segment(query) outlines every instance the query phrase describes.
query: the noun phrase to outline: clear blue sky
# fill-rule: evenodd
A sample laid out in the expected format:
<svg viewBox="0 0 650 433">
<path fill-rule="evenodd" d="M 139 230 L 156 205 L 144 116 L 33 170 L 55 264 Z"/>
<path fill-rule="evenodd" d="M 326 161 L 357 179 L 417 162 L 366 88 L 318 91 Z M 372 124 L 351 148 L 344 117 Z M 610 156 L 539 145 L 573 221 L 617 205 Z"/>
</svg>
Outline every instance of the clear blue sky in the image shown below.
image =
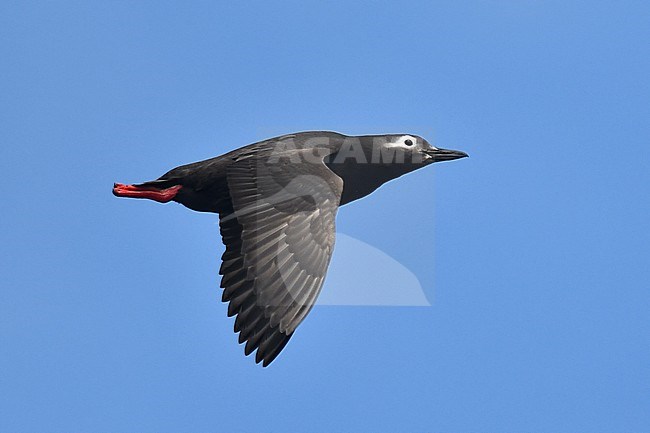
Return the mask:
<svg viewBox="0 0 650 433">
<path fill-rule="evenodd" d="M 7 432 L 542 432 L 650 432 L 650 6 L 647 1 L 609 2 L 529 1 L 313 2 L 36 2 L 4 1 L 0 6 L 0 154 L 2 209 L 0 241 L 0 431 Z M 182 163 L 203 159 L 279 133 L 325 128 L 347 133 L 413 132 L 440 146 L 465 150 L 471 157 L 411 174 L 340 211 L 337 229 L 390 255 L 418 276 L 432 307 L 316 307 L 272 367 L 263 369 L 244 357 L 220 298 L 217 273 L 222 249 L 214 215 L 193 213 L 178 205 L 113 198 L 111 183 L 147 181 Z"/>
</svg>

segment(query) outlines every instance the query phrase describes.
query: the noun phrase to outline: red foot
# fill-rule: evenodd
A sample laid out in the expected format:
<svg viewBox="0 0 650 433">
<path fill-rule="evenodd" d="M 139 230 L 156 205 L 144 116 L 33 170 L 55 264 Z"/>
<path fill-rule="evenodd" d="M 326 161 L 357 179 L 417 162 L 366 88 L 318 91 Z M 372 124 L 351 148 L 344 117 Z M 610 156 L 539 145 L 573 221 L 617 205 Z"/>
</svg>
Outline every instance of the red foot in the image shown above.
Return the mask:
<svg viewBox="0 0 650 433">
<path fill-rule="evenodd" d="M 130 185 L 115 183 L 113 189 L 113 193 L 115 196 L 122 197 L 141 198 L 150 199 L 161 203 L 165 203 L 171 201 L 182 187 L 181 185 L 176 185 L 162 190 L 152 187 L 147 187 Z"/>
</svg>

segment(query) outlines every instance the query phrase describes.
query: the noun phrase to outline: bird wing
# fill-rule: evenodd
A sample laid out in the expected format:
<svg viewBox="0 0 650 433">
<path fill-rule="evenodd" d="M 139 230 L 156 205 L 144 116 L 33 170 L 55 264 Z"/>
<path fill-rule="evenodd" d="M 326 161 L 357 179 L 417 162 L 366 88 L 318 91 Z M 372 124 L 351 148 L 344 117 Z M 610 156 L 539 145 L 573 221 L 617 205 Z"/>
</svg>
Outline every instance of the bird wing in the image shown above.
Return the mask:
<svg viewBox="0 0 650 433">
<path fill-rule="evenodd" d="M 222 301 L 229 302 L 228 316 L 237 315 L 234 326 L 241 343 L 246 342 L 245 351 L 246 356 L 257 348 L 256 360 L 266 366 L 275 359 L 313 306 L 322 287 L 334 245 L 335 235 L 335 218 L 344 182 L 326 166 L 322 160 L 308 162 L 303 156 L 308 156 L 307 151 L 293 149 L 289 158 L 271 161 L 267 152 L 255 152 L 241 156 L 227 168 L 226 177 L 232 208 L 220 213 L 220 226 L 222 238 L 226 247 L 221 268 L 223 294 Z"/>
</svg>

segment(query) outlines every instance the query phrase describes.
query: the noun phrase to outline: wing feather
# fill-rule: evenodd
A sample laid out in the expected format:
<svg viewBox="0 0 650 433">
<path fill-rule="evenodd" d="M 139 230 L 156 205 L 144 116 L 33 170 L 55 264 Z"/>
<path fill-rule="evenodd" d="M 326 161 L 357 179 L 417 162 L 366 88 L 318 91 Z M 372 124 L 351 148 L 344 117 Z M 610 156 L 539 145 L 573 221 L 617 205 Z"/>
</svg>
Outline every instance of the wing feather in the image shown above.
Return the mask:
<svg viewBox="0 0 650 433">
<path fill-rule="evenodd" d="M 220 271 L 222 277 L 223 301 L 229 302 L 228 315 L 236 315 L 234 330 L 239 333 L 239 343 L 246 343 L 244 350 L 247 356 L 257 349 L 256 361 L 268 366 L 286 345 L 296 329 L 313 306 L 321 290 L 333 249 L 335 233 L 335 218 L 342 191 L 342 180 L 326 167 L 322 161 L 287 164 L 268 162 L 268 155 L 256 148 L 230 165 L 227 170 L 228 204 L 220 214 L 220 228 L 223 241 L 226 246 Z M 304 151 L 294 150 L 298 156 Z"/>
</svg>

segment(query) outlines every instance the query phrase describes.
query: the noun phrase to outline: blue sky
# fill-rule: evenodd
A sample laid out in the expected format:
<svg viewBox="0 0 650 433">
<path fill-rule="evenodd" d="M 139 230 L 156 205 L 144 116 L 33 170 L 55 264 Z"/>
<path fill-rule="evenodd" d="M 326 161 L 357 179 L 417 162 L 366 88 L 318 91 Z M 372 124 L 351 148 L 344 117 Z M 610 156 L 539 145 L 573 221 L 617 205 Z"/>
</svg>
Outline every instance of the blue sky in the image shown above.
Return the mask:
<svg viewBox="0 0 650 433">
<path fill-rule="evenodd" d="M 0 229 L 0 430 L 13 432 L 354 431 L 393 432 L 650 432 L 650 188 L 650 5 L 646 2 L 529 1 L 379 2 L 53 2 L 3 2 L 0 6 L 0 158 L 3 225 Z M 340 210 L 337 230 L 387 254 L 416 275 L 432 307 L 376 307 L 322 306 L 314 309 L 280 357 L 266 370 L 244 357 L 220 298 L 217 273 L 222 249 L 214 215 L 193 213 L 178 205 L 117 199 L 110 194 L 111 183 L 152 180 L 176 165 L 207 158 L 279 133 L 326 128 L 349 134 L 408 132 L 422 135 L 438 146 L 466 150 L 472 157 L 413 173 Z"/>
</svg>

